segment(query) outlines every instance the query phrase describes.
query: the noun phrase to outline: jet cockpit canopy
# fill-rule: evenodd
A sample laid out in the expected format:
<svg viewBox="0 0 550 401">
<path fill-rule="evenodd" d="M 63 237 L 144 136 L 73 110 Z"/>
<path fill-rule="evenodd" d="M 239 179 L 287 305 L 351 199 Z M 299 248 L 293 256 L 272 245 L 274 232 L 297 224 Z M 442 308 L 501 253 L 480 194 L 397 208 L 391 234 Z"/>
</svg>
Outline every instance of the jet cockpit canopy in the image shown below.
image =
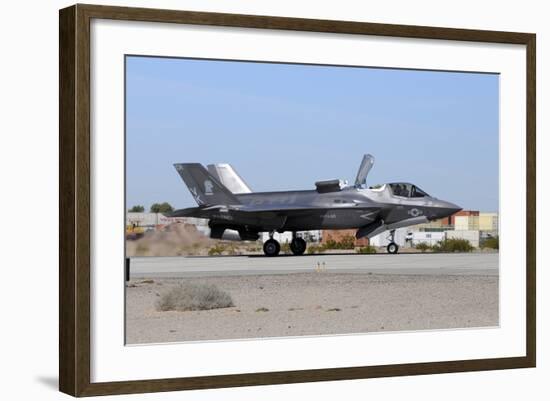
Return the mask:
<svg viewBox="0 0 550 401">
<path fill-rule="evenodd" d="M 391 183 L 387 185 L 389 185 L 390 189 L 394 196 L 397 196 L 409 198 L 414 198 L 429 197 L 430 195 L 425 192 L 415 185 L 410 183 Z"/>
</svg>

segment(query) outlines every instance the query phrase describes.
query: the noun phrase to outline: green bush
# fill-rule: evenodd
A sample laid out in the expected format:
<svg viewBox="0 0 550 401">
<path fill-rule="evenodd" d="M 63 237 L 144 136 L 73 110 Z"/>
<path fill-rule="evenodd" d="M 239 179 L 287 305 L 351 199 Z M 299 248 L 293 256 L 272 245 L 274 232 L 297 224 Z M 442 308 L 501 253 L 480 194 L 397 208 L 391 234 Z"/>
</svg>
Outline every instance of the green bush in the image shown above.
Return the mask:
<svg viewBox="0 0 550 401">
<path fill-rule="evenodd" d="M 377 253 L 376 247 L 369 245 L 362 247 L 356 249 L 356 252 L 362 254 L 372 254 Z"/>
<path fill-rule="evenodd" d="M 450 238 L 452 239 L 447 239 L 440 241 L 435 245 L 432 248 L 434 252 L 472 252 L 474 248 L 467 239 Z"/>
<path fill-rule="evenodd" d="M 419 250 L 423 253 L 432 248 L 430 245 L 425 242 L 421 242 L 417 244 L 414 247 Z"/>
<path fill-rule="evenodd" d="M 486 239 L 483 243 L 482 247 L 485 248 L 494 249 L 498 250 L 499 248 L 499 237 L 497 236 L 495 237 L 491 237 Z"/>
</svg>

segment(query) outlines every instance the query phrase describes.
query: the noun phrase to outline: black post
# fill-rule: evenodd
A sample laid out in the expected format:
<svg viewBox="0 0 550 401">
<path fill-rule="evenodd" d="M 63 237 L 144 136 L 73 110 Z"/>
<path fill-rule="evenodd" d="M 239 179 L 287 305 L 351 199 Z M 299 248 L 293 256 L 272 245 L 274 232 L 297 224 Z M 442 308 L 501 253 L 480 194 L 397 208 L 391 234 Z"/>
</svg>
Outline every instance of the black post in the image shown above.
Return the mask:
<svg viewBox="0 0 550 401">
<path fill-rule="evenodd" d="M 130 279 L 130 258 L 126 258 L 125 261 L 125 280 L 127 283 Z"/>
</svg>

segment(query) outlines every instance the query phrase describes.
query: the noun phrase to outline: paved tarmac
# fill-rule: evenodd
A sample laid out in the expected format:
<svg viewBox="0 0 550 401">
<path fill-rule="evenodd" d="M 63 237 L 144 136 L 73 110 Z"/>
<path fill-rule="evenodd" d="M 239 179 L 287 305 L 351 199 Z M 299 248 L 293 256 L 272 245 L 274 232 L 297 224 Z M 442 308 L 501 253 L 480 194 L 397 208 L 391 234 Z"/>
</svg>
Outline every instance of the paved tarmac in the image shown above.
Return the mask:
<svg viewBox="0 0 550 401">
<path fill-rule="evenodd" d="M 431 275 L 479 275 L 498 276 L 498 253 L 431 254 L 414 253 L 393 255 L 387 254 L 318 254 L 297 256 L 287 255 L 276 257 L 266 257 L 262 255 L 246 256 L 177 257 L 131 257 L 130 274 L 131 279 L 152 277 L 165 278 L 173 278 L 207 276 L 268 275 L 275 274 L 302 273 L 319 270 L 340 273 Z"/>
</svg>

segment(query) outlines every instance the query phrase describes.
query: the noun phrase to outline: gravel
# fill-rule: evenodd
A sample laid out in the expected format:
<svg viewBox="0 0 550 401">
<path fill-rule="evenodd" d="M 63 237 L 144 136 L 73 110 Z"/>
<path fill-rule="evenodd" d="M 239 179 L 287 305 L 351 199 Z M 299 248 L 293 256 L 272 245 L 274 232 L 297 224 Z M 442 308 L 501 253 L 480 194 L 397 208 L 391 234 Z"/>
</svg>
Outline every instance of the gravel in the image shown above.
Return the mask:
<svg viewBox="0 0 550 401">
<path fill-rule="evenodd" d="M 126 285 L 126 344 L 133 344 L 294 336 L 306 336 L 408 330 L 420 330 L 499 326 L 498 276 L 395 275 L 312 272 L 274 275 L 256 275 L 175 279 L 133 280 Z M 159 298 L 175 287 L 184 285 L 214 285 L 231 296 L 234 307 L 196 311 L 160 311 L 156 308 Z"/>
</svg>

